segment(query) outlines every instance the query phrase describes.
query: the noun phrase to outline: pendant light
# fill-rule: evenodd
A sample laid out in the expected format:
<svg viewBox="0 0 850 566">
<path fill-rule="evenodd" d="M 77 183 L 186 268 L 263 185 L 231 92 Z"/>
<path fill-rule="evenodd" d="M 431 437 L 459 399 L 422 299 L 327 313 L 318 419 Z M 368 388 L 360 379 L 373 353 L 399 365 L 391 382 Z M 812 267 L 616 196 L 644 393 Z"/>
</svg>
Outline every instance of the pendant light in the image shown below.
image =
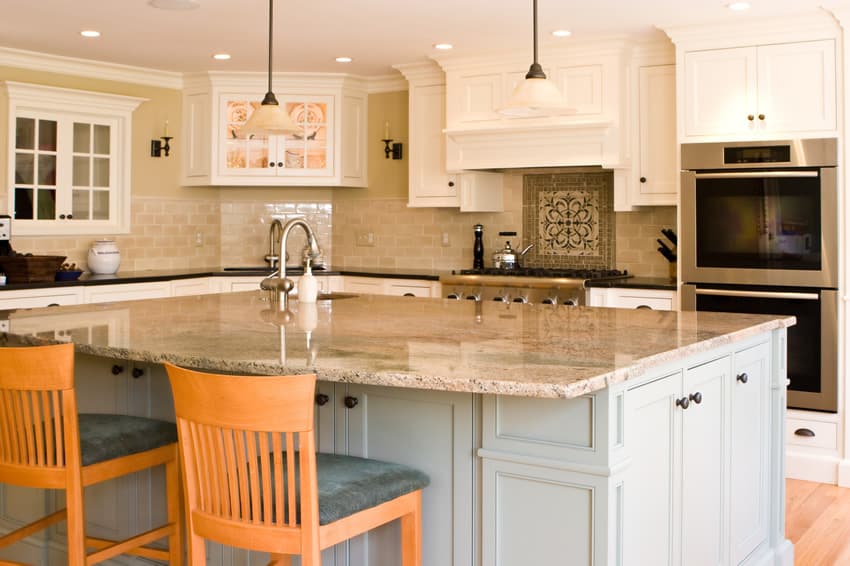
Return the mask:
<svg viewBox="0 0 850 566">
<path fill-rule="evenodd" d="M 501 114 L 513 117 L 527 117 L 566 114 L 575 111 L 567 107 L 565 100 L 556 86 L 548 80 L 538 60 L 537 15 L 537 0 L 533 0 L 533 54 L 534 58 L 524 81 L 516 86 L 506 106 L 497 110 Z"/>
<path fill-rule="evenodd" d="M 268 83 L 268 89 L 260 106 L 255 109 L 249 119 L 239 130 L 239 136 L 243 138 L 262 138 L 271 135 L 282 135 L 296 133 L 300 131 L 286 111 L 280 105 L 272 90 L 273 20 L 273 0 L 269 0 Z"/>
</svg>

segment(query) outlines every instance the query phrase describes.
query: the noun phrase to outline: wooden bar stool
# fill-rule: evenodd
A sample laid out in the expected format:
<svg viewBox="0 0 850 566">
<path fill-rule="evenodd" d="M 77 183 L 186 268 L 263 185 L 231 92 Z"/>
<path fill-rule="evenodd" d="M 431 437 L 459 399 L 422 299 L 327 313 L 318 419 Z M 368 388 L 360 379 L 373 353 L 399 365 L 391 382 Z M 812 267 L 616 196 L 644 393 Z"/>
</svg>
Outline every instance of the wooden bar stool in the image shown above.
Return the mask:
<svg viewBox="0 0 850 566">
<path fill-rule="evenodd" d="M 402 566 L 421 565 L 421 490 L 430 482 L 424 473 L 401 465 L 362 458 L 316 453 L 314 430 L 315 375 L 257 377 L 219 375 L 186 370 L 166 363 L 173 394 L 178 429 L 187 508 L 189 553 L 193 566 L 206 565 L 204 538 L 235 547 L 271 553 L 271 564 L 290 565 L 290 555 L 301 555 L 302 566 L 320 566 L 321 550 L 400 517 L 401 527 Z"/>
<path fill-rule="evenodd" d="M 72 343 L 48 346 L 0 348 L 0 483 L 46 489 L 65 489 L 67 507 L 0 537 L 0 548 L 8 546 L 63 519 L 67 519 L 68 566 L 88 566 L 124 553 L 162 560 L 174 565 L 181 563 L 179 472 L 176 427 L 173 423 L 139 417 L 105 414 L 78 414 L 74 382 L 74 352 Z M 84 487 L 161 464 L 166 468 L 168 523 L 120 542 L 85 536 Z M 168 537 L 168 550 L 148 548 L 142 545 Z M 87 548 L 99 549 L 87 555 Z"/>
</svg>

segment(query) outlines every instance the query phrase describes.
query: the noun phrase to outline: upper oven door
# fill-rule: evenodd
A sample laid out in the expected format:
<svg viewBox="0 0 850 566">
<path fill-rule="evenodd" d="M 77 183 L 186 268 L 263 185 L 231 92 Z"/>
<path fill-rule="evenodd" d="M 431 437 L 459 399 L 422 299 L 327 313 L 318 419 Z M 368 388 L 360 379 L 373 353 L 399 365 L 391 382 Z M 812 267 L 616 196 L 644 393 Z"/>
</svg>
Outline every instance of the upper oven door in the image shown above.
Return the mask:
<svg viewBox="0 0 850 566">
<path fill-rule="evenodd" d="M 837 288 L 837 184 L 835 167 L 782 169 L 687 171 L 682 172 L 682 203 L 680 255 L 683 280 L 687 282 L 793 286 Z"/>
</svg>

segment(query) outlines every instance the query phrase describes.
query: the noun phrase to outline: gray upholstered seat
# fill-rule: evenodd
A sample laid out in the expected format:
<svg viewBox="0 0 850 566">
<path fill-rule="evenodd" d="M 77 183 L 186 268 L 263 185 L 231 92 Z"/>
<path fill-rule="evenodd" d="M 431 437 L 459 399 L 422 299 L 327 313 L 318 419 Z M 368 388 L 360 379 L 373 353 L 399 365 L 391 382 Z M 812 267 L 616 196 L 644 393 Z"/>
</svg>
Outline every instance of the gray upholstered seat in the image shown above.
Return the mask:
<svg viewBox="0 0 850 566">
<path fill-rule="evenodd" d="M 401 464 L 349 456 L 324 453 L 316 453 L 319 514 L 319 525 L 325 525 L 425 487 L 431 482 L 425 473 Z M 284 453 L 284 484 L 286 481 L 286 457 Z M 295 496 L 300 510 L 300 490 Z M 296 459 L 296 474 L 300 473 Z M 270 473 L 274 473 L 273 465 Z M 300 522 L 300 516 L 296 519 Z"/>
<path fill-rule="evenodd" d="M 78 420 L 79 426 L 82 464 L 86 466 L 120 457 L 142 452 L 177 442 L 177 429 L 174 423 L 160 420 L 134 416 L 110 414 L 93 414 L 81 413 Z"/>
</svg>

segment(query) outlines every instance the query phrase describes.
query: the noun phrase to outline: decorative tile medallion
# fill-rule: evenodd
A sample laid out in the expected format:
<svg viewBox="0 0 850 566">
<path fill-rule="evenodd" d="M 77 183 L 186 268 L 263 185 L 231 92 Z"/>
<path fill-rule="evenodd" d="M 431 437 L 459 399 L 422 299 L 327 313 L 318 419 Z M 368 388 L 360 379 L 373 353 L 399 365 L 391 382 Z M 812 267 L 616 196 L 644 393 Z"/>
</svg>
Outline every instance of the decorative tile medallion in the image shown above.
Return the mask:
<svg viewBox="0 0 850 566">
<path fill-rule="evenodd" d="M 529 241 L 523 241 L 523 247 L 533 242 L 534 246 L 525 256 L 524 265 L 531 267 L 562 268 L 613 268 L 615 260 L 615 227 L 613 207 L 613 173 L 599 168 L 574 168 L 554 172 L 530 173 L 523 176 L 523 233 Z"/>
<path fill-rule="evenodd" d="M 574 256 L 599 256 L 599 199 L 591 192 L 582 190 L 574 191 L 539 191 L 538 254 Z"/>
</svg>

